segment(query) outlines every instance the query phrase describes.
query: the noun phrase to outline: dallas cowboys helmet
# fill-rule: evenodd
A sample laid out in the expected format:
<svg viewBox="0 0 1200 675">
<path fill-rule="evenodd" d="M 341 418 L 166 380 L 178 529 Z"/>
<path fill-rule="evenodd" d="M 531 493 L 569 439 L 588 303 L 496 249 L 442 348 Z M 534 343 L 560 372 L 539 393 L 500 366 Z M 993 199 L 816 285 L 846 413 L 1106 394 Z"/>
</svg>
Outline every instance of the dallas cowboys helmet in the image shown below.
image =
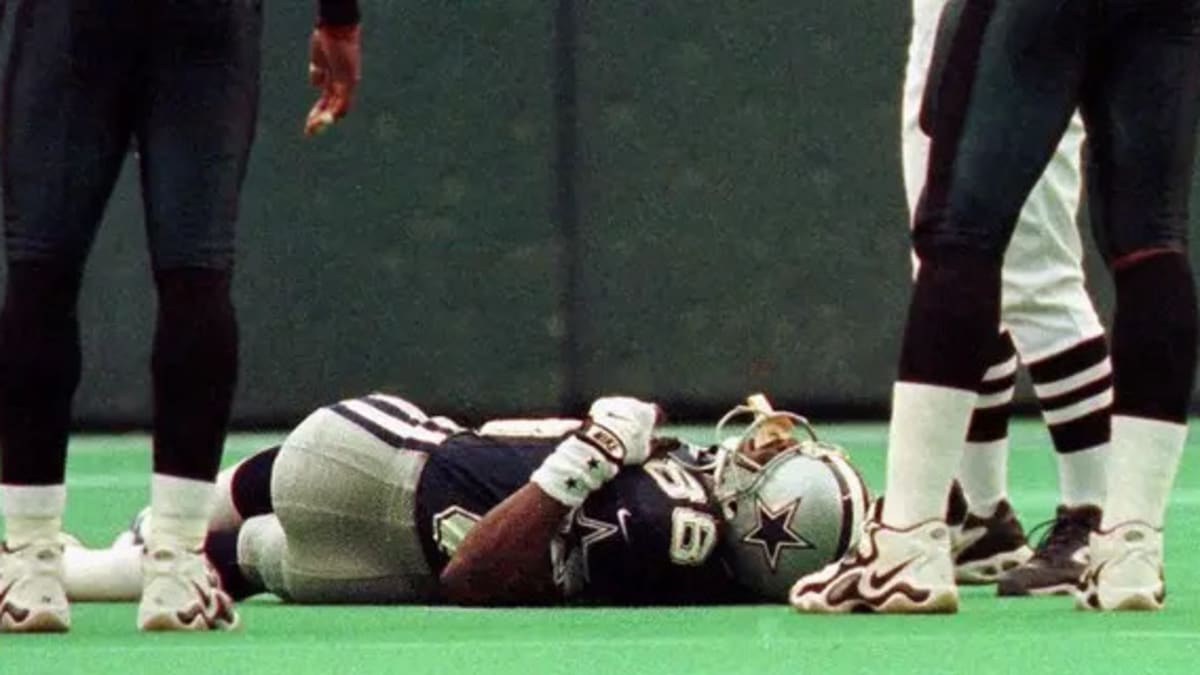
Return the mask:
<svg viewBox="0 0 1200 675">
<path fill-rule="evenodd" d="M 712 474 L 714 496 L 725 515 L 726 525 L 722 533 L 723 550 L 738 583 L 762 597 L 784 601 L 794 580 L 842 557 L 858 541 L 870 500 L 867 486 L 840 447 L 819 440 L 809 422 L 799 415 L 763 408 L 764 398 L 756 406 L 751 398 L 751 405 L 734 407 L 717 425 L 717 451 Z M 753 420 L 740 435 L 722 438 L 726 426 L 732 419 L 750 414 Z M 794 438 L 795 431 L 803 431 L 806 438 Z M 773 456 L 763 451 L 765 446 L 772 446 Z"/>
</svg>

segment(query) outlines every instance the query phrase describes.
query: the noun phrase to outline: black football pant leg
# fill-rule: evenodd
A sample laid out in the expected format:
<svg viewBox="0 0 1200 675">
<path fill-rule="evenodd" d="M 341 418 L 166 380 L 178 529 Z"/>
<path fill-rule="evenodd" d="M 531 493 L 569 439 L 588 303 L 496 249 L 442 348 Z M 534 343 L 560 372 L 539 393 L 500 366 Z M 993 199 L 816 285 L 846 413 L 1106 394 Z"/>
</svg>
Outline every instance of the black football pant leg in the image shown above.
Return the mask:
<svg viewBox="0 0 1200 675">
<path fill-rule="evenodd" d="M 154 3 L 149 15 L 145 93 L 135 132 L 138 140 L 148 236 L 158 295 L 158 311 L 152 358 L 154 394 L 154 472 L 211 481 L 218 472 L 236 379 L 238 356 L 237 325 L 230 292 L 234 255 L 234 238 L 240 192 L 254 135 L 259 91 L 261 11 L 260 0 L 176 0 Z"/>
<path fill-rule="evenodd" d="M 160 299 L 154 354 L 156 442 L 156 469 L 179 476 L 212 479 L 218 464 L 236 371 L 236 326 L 229 292 L 237 203 L 253 133 L 257 101 L 261 13 L 258 1 L 144 3 L 73 0 L 50 3 L 25 0 L 18 8 L 5 86 L 4 133 L 5 229 L 10 274 L 4 311 L 0 315 L 0 432 L 2 480 L 12 483 L 40 484 L 62 482 L 71 398 L 79 377 L 78 321 L 75 312 L 79 276 L 132 135 L 139 141 L 148 236 Z"/>
<path fill-rule="evenodd" d="M 899 379 L 975 391 L 987 366 L 987 349 L 1000 321 L 1000 270 L 1005 249 L 1023 204 L 1049 160 L 1076 106 L 1084 64 L 1083 2 L 1046 2 L 1042 0 L 950 0 L 942 17 L 922 113 L 922 125 L 932 138 L 928 179 L 915 213 L 914 248 L 921 262 L 902 347 Z"/>
<path fill-rule="evenodd" d="M 76 305 L 84 261 L 126 151 L 136 103 L 136 84 L 131 76 L 139 59 L 136 3 L 97 0 L 21 1 L 13 18 L 13 38 L 6 68 L 2 117 L 4 202 L 7 273 L 4 309 L 0 314 L 0 473 L 4 483 L 34 485 L 62 483 L 72 397 L 80 376 L 80 347 Z"/>
<path fill-rule="evenodd" d="M 1114 413 L 1182 423 L 1186 420 L 1196 369 L 1197 315 L 1194 282 L 1187 256 L 1188 211 L 1200 107 L 1200 2 L 1189 0 L 1170 2 L 1109 0 L 1098 19 L 1100 35 L 1091 56 L 1081 104 L 1091 147 L 1087 161 L 1088 205 L 1095 237 L 1114 274 L 1117 301 L 1113 324 Z"/>
</svg>

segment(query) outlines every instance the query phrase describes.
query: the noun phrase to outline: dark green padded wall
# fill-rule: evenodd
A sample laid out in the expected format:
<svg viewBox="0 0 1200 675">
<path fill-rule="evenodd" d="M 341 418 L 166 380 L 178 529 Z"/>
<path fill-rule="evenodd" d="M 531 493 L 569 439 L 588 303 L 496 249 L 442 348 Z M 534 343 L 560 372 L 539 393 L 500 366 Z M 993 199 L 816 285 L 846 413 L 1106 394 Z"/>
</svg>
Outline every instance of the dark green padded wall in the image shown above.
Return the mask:
<svg viewBox="0 0 1200 675">
<path fill-rule="evenodd" d="M 871 0 L 716 0 L 705 2 L 580 2 L 579 78 L 582 169 L 580 176 L 583 261 L 581 301 L 587 308 L 582 336 L 583 380 L 589 390 L 620 389 L 710 405 L 725 404 L 750 389 L 764 388 L 780 397 L 810 403 L 879 403 L 887 394 L 908 282 L 904 204 L 898 173 L 898 96 L 908 12 L 906 3 Z"/>
<path fill-rule="evenodd" d="M 899 169 L 897 104 L 908 30 L 908 2 L 874 0 L 470 0 L 365 0 L 364 81 L 356 112 L 327 136 L 306 142 L 298 130 L 312 95 L 304 81 L 311 2 L 268 0 L 261 127 L 244 198 L 236 295 L 242 323 L 242 378 L 234 415 L 239 425 L 290 425 L 318 404 L 378 387 L 403 392 L 432 409 L 468 416 L 574 408 L 596 394 L 619 391 L 655 397 L 706 416 L 755 388 L 808 410 L 881 411 L 886 407 L 910 280 Z M 148 355 L 154 309 L 133 175 L 122 178 L 89 269 L 83 304 L 86 370 L 76 406 L 81 423 L 146 423 L 149 404 Z M 1103 308 L 1111 306 L 1109 284 L 1095 258 L 1088 265 Z M 577 142 L 577 153 L 563 157 L 562 132 Z"/>
<path fill-rule="evenodd" d="M 311 3 L 274 2 L 267 40 L 262 128 L 246 202 L 240 294 L 247 324 L 245 380 L 238 409 L 269 417 L 375 387 L 389 388 L 435 408 L 496 410 L 545 405 L 559 396 L 560 272 L 557 235 L 551 219 L 552 105 L 549 89 L 552 20 L 537 0 L 452 3 L 436 0 L 378 3 L 364 0 L 370 18 L 364 36 L 364 81 L 358 106 L 345 125 L 312 142 L 301 139 L 298 128 L 311 97 L 303 81 Z"/>
</svg>

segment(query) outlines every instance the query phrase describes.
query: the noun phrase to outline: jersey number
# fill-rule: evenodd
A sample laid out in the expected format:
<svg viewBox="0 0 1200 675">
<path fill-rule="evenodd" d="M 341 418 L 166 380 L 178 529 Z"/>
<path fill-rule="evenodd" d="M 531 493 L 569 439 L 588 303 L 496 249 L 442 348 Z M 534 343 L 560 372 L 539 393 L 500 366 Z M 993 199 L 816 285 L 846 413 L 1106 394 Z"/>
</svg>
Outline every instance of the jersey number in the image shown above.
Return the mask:
<svg viewBox="0 0 1200 675">
<path fill-rule="evenodd" d="M 674 564 L 693 566 L 703 564 L 716 546 L 717 525 L 712 515 L 686 506 L 678 506 L 673 509 L 671 519 L 671 541 L 669 554 Z M 674 500 L 700 505 L 707 504 L 707 494 L 698 480 L 678 464 L 667 459 L 660 458 L 648 461 L 643 465 L 644 469 L 668 497 Z"/>
<path fill-rule="evenodd" d="M 452 557 L 463 540 L 476 523 L 482 519 L 479 515 L 457 506 L 453 506 L 440 512 L 433 517 L 432 535 L 436 544 L 445 555 Z"/>
<path fill-rule="evenodd" d="M 648 461 L 643 466 L 644 470 L 648 473 L 668 497 L 675 500 L 699 504 L 707 504 L 707 494 L 697 479 L 676 463 L 668 460 L 660 458 Z"/>
<path fill-rule="evenodd" d="M 670 551 L 670 556 L 673 563 L 681 565 L 695 566 L 703 564 L 716 545 L 717 535 L 717 525 L 712 515 L 686 507 L 676 507 L 672 513 L 672 529 Z"/>
</svg>

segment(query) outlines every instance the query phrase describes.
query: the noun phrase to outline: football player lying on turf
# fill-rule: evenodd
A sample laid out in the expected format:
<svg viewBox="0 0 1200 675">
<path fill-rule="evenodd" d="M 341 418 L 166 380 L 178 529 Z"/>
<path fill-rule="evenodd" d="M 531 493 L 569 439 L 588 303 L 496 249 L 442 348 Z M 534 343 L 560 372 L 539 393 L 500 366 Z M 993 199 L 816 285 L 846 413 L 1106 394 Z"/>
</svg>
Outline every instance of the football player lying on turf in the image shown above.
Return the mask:
<svg viewBox="0 0 1200 675">
<path fill-rule="evenodd" d="M 652 404 L 623 396 L 596 399 L 585 420 L 502 420 L 471 431 L 443 417 L 430 417 L 410 402 L 389 395 L 377 394 L 320 408 L 299 425 L 279 448 L 264 451 L 221 473 L 220 496 L 205 550 L 226 589 L 237 599 L 265 591 L 298 603 L 371 603 L 550 604 L 564 601 L 623 605 L 782 601 L 795 578 L 835 560 L 855 544 L 868 499 L 866 485 L 836 446 L 820 442 L 802 417 L 770 410 L 761 396 L 733 409 L 718 425 L 718 441 L 730 420 L 749 419 L 743 432 L 707 448 L 653 435 L 659 410 Z M 139 588 L 136 533 L 103 552 L 72 548 L 66 560 L 68 593 L 77 599 L 133 599 Z"/>
</svg>

